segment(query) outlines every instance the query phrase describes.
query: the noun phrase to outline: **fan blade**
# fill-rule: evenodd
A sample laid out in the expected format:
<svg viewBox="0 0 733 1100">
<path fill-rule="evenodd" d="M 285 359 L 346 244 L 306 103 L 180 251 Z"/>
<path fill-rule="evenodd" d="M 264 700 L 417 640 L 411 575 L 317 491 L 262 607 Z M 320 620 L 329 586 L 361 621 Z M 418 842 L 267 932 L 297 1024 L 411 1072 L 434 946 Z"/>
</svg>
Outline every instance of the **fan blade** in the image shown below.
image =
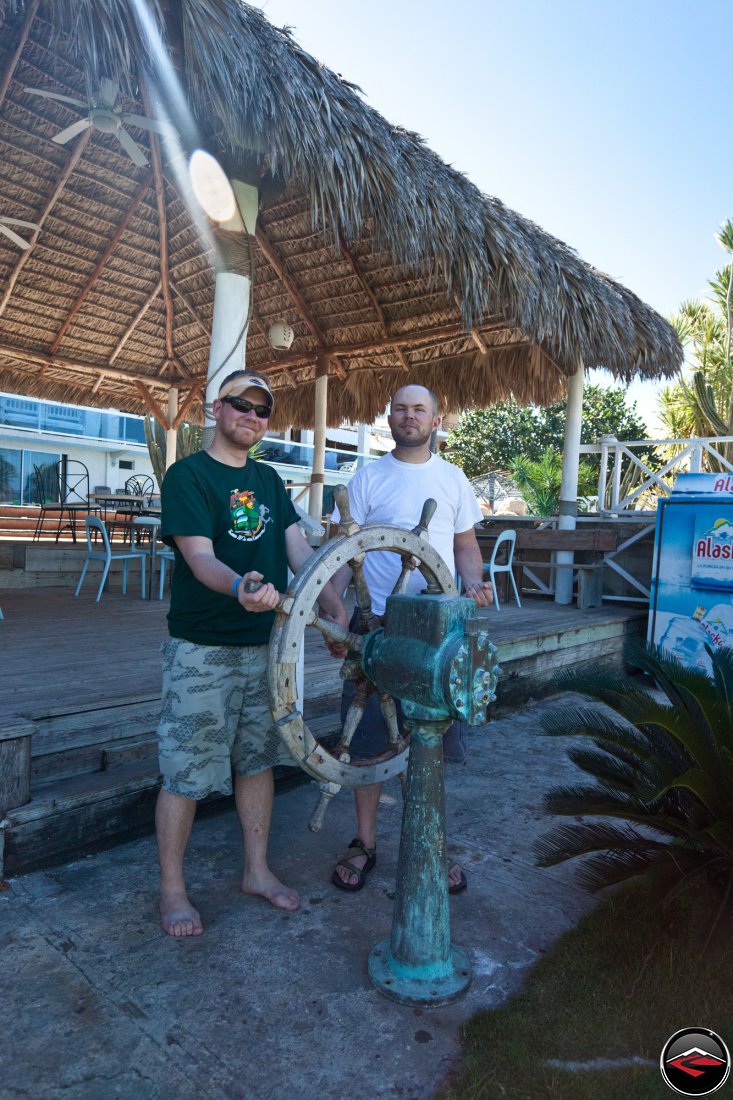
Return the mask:
<svg viewBox="0 0 733 1100">
<path fill-rule="evenodd" d="M 119 88 L 118 82 L 108 78 L 101 78 L 98 96 L 99 105 L 103 104 L 110 107 L 113 107 L 117 99 Z"/>
<path fill-rule="evenodd" d="M 47 98 L 72 104 L 86 110 L 88 107 L 88 103 L 72 97 L 57 93 L 50 92 L 43 89 L 39 89 L 30 87 L 25 87 L 23 91 Z"/>
<path fill-rule="evenodd" d="M 123 113 L 120 117 L 124 123 L 129 124 L 150 130 L 160 134 L 169 134 L 173 129 L 172 125 L 167 122 L 151 119 L 146 116 L 127 113 Z"/>
<path fill-rule="evenodd" d="M 56 144 L 64 144 L 80 133 L 91 125 L 91 121 L 88 117 L 77 121 L 62 131 L 55 135 L 52 139 Z"/>
<path fill-rule="evenodd" d="M 25 250 L 30 247 L 29 243 L 0 221 L 0 233 L 4 234 L 12 241 L 22 249 Z"/>
<path fill-rule="evenodd" d="M 127 132 L 121 127 L 117 132 L 118 139 L 123 148 L 130 158 L 137 166 L 142 167 L 146 166 L 148 162 L 147 158 Z"/>
<path fill-rule="evenodd" d="M 5 216 L 0 216 L 0 221 L 6 225 L 16 225 L 36 230 L 41 228 L 38 224 L 23 220 Z"/>
</svg>

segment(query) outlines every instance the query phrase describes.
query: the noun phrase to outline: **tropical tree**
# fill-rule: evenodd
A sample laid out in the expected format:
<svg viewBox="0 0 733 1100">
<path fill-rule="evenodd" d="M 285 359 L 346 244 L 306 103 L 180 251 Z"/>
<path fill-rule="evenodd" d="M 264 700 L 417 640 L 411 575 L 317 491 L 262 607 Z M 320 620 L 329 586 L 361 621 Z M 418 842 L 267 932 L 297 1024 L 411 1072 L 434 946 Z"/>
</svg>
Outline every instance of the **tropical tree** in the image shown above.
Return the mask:
<svg viewBox="0 0 733 1100">
<path fill-rule="evenodd" d="M 733 357 L 731 351 L 731 338 L 733 331 L 733 282 L 730 277 L 733 260 L 708 282 L 711 292 L 710 301 L 685 301 L 671 320 L 686 350 L 692 369 L 675 384 L 664 389 L 660 395 L 660 417 L 667 430 L 676 437 L 733 435 Z M 726 252 L 733 255 L 733 223 L 729 219 L 721 226 L 716 238 Z M 733 445 L 723 444 L 720 452 L 729 460 L 733 460 Z M 709 468 L 720 468 L 713 458 L 707 455 L 703 458 Z"/>
<path fill-rule="evenodd" d="M 510 462 L 511 477 L 527 504 L 529 514 L 534 515 L 549 516 L 558 512 L 562 477 L 562 453 L 550 445 L 535 461 L 519 455 Z M 578 476 L 578 498 L 593 496 L 597 489 L 597 473 L 588 462 L 583 461 L 579 463 Z"/>
<path fill-rule="evenodd" d="M 631 662 L 654 679 L 648 685 L 610 671 L 589 676 L 584 670 L 560 677 L 561 688 L 581 692 L 592 701 L 547 714 L 542 725 L 548 734 L 591 739 L 593 748 L 585 745 L 568 750 L 571 758 L 594 782 L 552 790 L 544 799 L 544 809 L 550 814 L 571 817 L 575 822 L 554 827 L 535 844 L 541 867 L 584 856 L 577 877 L 592 893 L 641 875 L 647 877 L 666 894 L 687 880 L 703 880 L 721 890 L 721 914 L 733 902 L 733 649 L 709 649 L 713 673 L 685 668 L 663 650 L 635 645 L 628 653 Z"/>
<path fill-rule="evenodd" d="M 508 472 L 515 456 L 538 461 L 549 446 L 562 452 L 566 409 L 564 401 L 546 408 L 519 405 L 511 401 L 499 403 L 488 408 L 471 410 L 462 416 L 458 425 L 448 436 L 446 457 L 464 470 L 469 478 L 489 471 Z M 626 390 L 620 387 L 605 388 L 589 384 L 584 393 L 581 443 L 595 443 L 602 434 L 614 434 L 619 440 L 642 439 L 648 435 L 648 429 L 636 410 L 636 404 L 629 405 Z"/>
</svg>

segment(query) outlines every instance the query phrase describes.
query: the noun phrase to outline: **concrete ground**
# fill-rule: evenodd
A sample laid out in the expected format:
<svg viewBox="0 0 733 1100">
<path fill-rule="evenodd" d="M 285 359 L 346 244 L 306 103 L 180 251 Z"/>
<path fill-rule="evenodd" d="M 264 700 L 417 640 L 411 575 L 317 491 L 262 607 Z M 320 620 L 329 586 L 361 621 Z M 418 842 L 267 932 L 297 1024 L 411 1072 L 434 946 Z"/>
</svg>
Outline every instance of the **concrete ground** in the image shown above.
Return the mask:
<svg viewBox="0 0 733 1100">
<path fill-rule="evenodd" d="M 271 844 L 272 866 L 284 881 L 301 891 L 302 907 L 289 915 L 237 892 L 241 853 L 238 823 L 233 810 L 197 821 L 188 855 L 189 894 L 202 913 L 207 932 L 194 940 L 173 940 L 161 934 L 156 917 L 156 863 L 154 839 L 148 836 L 62 866 L 16 878 L 0 896 L 1 997 L 0 1096 L 7 1098 L 94 1100 L 209 1100 L 357 1100 L 385 1097 L 413 1100 L 429 1098 L 459 1058 L 461 1024 L 477 1011 L 498 1006 L 520 988 L 534 962 L 591 907 L 591 900 L 575 885 L 571 867 L 543 870 L 535 868 L 531 842 L 551 824 L 538 807 L 544 790 L 579 773 L 564 755 L 564 741 L 540 735 L 538 719 L 547 707 L 567 706 L 567 698 L 532 705 L 468 734 L 468 763 L 446 765 L 448 851 L 466 868 L 469 890 L 451 900 L 452 941 L 470 952 L 474 980 L 466 995 L 449 1006 L 421 1009 L 392 1003 L 370 987 L 366 959 L 373 944 L 389 935 L 402 802 L 396 779 L 385 787 L 377 865 L 360 894 L 345 894 L 330 885 L 332 866 L 354 833 L 350 793 L 334 798 L 322 833 L 310 834 L 306 825 L 318 791 L 310 782 L 277 794 Z"/>
</svg>

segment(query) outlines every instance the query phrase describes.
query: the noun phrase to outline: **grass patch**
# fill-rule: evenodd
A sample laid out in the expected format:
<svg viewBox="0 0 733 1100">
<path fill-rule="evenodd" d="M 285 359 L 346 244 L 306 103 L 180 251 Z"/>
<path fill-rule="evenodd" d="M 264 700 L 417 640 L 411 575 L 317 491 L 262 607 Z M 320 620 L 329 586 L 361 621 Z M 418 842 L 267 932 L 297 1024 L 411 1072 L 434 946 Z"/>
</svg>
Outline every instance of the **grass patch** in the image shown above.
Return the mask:
<svg viewBox="0 0 733 1100">
<path fill-rule="evenodd" d="M 671 1033 L 688 1026 L 701 1026 L 717 1030 L 730 1049 L 733 1042 L 733 944 L 731 938 L 702 950 L 720 899 L 689 889 L 663 910 L 644 884 L 635 883 L 600 904 L 534 968 L 522 993 L 498 1010 L 477 1014 L 464 1027 L 464 1055 L 456 1073 L 440 1093 L 440 1100 L 660 1100 L 674 1095 L 661 1078 L 658 1058 Z M 598 1059 L 618 1061 L 642 1059 L 655 1063 L 577 1070 L 555 1067 L 550 1062 L 587 1063 Z M 720 1095 L 730 1094 L 731 1085 L 727 1084 Z"/>
</svg>

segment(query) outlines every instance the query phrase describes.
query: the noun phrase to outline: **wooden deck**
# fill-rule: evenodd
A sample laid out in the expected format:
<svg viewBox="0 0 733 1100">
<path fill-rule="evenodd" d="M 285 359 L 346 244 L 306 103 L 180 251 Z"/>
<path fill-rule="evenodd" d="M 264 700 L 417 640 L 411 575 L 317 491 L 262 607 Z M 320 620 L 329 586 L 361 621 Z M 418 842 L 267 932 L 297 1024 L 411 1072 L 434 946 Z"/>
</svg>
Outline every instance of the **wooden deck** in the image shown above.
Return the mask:
<svg viewBox="0 0 733 1100">
<path fill-rule="evenodd" d="M 31 735 L 31 801 L 9 809 L 0 825 L 0 873 L 13 873 L 81 852 L 94 843 L 150 826 L 158 784 L 155 732 L 160 704 L 160 645 L 167 635 L 167 603 L 122 596 L 115 581 L 97 605 L 93 583 L 75 600 L 72 587 L 0 589 L 0 742 L 2 748 L 3 730 L 24 729 Z M 551 689 L 554 672 L 567 667 L 620 662 L 625 638 L 645 630 L 646 612 L 621 607 L 583 612 L 538 600 L 526 600 L 521 610 L 512 605 L 486 611 L 502 669 L 497 708 L 515 708 Z M 313 732 L 321 737 L 338 732 L 339 662 L 330 658 L 318 631 L 306 632 L 304 716 Z"/>
</svg>

